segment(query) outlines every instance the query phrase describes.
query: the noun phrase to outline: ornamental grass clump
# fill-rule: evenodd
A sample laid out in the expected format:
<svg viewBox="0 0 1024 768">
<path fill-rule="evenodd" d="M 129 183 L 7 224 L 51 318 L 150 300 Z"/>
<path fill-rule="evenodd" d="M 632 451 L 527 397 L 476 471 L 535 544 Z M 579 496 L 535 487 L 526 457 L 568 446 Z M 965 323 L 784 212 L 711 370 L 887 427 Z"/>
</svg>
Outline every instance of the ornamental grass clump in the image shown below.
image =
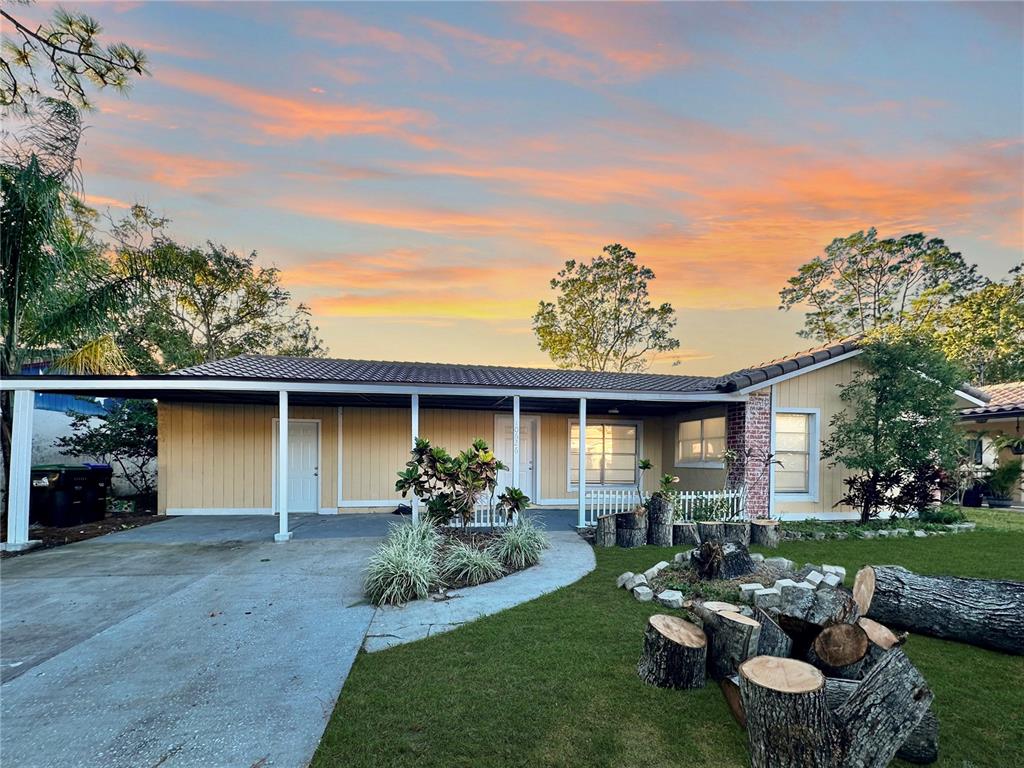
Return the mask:
<svg viewBox="0 0 1024 768">
<path fill-rule="evenodd" d="M 517 525 L 505 529 L 494 541 L 491 546 L 491 551 L 508 570 L 519 570 L 534 565 L 539 561 L 541 554 L 549 545 L 548 538 L 542 529 L 529 520 L 523 519 Z"/>
<path fill-rule="evenodd" d="M 463 542 L 456 542 L 446 551 L 441 564 L 441 577 L 450 585 L 458 584 L 472 586 L 495 580 L 504 575 L 504 570 L 498 558 L 491 552 Z"/>
<path fill-rule="evenodd" d="M 368 560 L 364 585 L 365 593 L 370 601 L 376 605 L 389 604 L 401 604 L 428 596 L 432 586 L 440 581 L 437 551 L 441 536 L 429 523 L 422 522 L 417 524 L 394 526 L 388 537 Z"/>
</svg>

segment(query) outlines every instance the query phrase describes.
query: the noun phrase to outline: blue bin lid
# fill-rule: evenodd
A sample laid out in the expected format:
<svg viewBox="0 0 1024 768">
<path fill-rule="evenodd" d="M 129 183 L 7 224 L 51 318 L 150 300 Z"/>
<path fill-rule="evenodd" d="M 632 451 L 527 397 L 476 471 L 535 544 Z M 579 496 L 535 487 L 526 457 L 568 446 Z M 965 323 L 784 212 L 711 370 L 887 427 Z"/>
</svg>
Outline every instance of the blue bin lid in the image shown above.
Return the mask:
<svg viewBox="0 0 1024 768">
<path fill-rule="evenodd" d="M 104 463 L 86 463 L 83 465 L 91 469 L 111 469 L 111 465 Z"/>
</svg>

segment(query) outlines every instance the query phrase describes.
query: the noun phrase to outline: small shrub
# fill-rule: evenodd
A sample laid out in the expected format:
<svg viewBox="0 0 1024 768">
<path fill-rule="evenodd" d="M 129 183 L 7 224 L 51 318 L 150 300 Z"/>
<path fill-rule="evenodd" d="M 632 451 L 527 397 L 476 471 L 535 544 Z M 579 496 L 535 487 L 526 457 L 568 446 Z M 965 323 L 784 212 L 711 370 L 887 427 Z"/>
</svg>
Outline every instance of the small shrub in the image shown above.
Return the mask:
<svg viewBox="0 0 1024 768">
<path fill-rule="evenodd" d="M 439 581 L 439 573 L 434 551 L 428 550 L 423 539 L 418 540 L 406 533 L 393 538 L 389 537 L 368 560 L 364 585 L 365 593 L 370 601 L 376 605 L 389 604 L 401 604 L 428 596 L 432 585 Z"/>
<path fill-rule="evenodd" d="M 463 542 L 456 542 L 448 549 L 443 558 L 441 566 L 441 576 L 448 584 L 463 584 L 471 586 L 498 579 L 504 574 L 502 564 L 493 553 Z"/>
<path fill-rule="evenodd" d="M 495 557 L 507 568 L 511 570 L 518 570 L 533 565 L 539 561 L 542 551 L 549 546 L 549 541 L 544 531 L 529 520 L 523 519 L 515 526 L 506 529 L 491 543 L 491 550 Z"/>
<path fill-rule="evenodd" d="M 943 505 L 938 507 L 930 507 L 921 510 L 918 515 L 918 520 L 923 523 L 938 524 L 952 524 L 966 521 L 966 514 L 959 507 L 952 505 Z"/>
<path fill-rule="evenodd" d="M 400 523 L 392 526 L 388 535 L 387 540 L 434 558 L 436 558 L 439 545 L 442 540 L 442 536 L 435 525 L 428 520 L 421 520 L 414 523 Z"/>
</svg>

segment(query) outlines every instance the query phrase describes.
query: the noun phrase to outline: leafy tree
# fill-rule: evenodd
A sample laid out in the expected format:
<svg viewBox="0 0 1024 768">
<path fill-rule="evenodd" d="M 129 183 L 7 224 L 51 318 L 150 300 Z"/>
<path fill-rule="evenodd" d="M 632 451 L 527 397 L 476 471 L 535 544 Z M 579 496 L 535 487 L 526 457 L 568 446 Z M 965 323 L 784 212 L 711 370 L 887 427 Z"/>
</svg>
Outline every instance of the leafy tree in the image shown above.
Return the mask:
<svg viewBox="0 0 1024 768">
<path fill-rule="evenodd" d="M 49 22 L 36 26 L 19 21 L 9 10 L 0 8 L 0 14 L 11 31 L 5 30 L 0 57 L 0 107 L 16 107 L 28 112 L 42 94 L 40 79 L 48 77 L 55 92 L 62 99 L 83 108 L 91 108 L 86 88 L 87 82 L 100 89 L 110 87 L 120 91 L 128 90 L 132 76 L 148 74 L 146 54 L 122 42 L 105 45 L 100 42 L 102 27 L 96 20 L 83 13 L 71 12 L 58 8 Z"/>
<path fill-rule="evenodd" d="M 123 476 L 139 495 L 152 495 L 155 491 L 153 465 L 157 455 L 157 443 L 156 404 L 151 400 L 125 400 L 114 406 L 106 415 L 98 416 L 72 414 L 71 434 L 57 439 L 53 445 L 70 454 L 90 457 L 99 462 L 112 464 L 119 467 Z"/>
<path fill-rule="evenodd" d="M 615 244 L 604 247 L 603 253 L 588 263 L 568 260 L 549 286 L 559 294 L 554 302 L 541 301 L 533 319 L 533 328 L 540 347 L 559 368 L 578 368 L 594 371 L 643 371 L 649 366 L 651 353 L 670 351 L 679 347 L 679 341 L 671 336 L 676 323 L 675 313 L 670 303 L 654 306 L 649 297 L 649 284 L 656 276 L 651 269 L 636 262 L 636 254 L 622 245 Z"/>
<path fill-rule="evenodd" d="M 829 342 L 857 334 L 887 333 L 894 328 L 918 328 L 940 311 L 978 286 L 980 282 L 975 266 L 967 264 L 960 253 L 951 251 L 940 238 L 926 239 L 923 234 L 909 234 L 898 238 L 878 239 L 876 229 L 836 239 L 825 249 L 825 253 L 802 265 L 780 293 L 781 309 L 788 310 L 798 305 L 810 305 L 800 336 Z"/>
<path fill-rule="evenodd" d="M 840 396 L 846 407 L 831 419 L 830 437 L 823 443 L 822 455 L 832 466 L 841 465 L 855 473 L 846 481 L 849 491 L 839 503 L 859 508 L 862 522 L 876 517 L 884 506 L 893 506 L 898 511 L 905 511 L 927 497 L 927 486 L 933 489 L 943 473 L 954 466 L 962 438 L 955 428 L 956 417 L 954 391 L 962 380 L 959 370 L 939 352 L 920 342 L 903 340 L 893 343 L 876 342 L 866 345 L 860 359 L 864 365 L 842 389 Z"/>
</svg>

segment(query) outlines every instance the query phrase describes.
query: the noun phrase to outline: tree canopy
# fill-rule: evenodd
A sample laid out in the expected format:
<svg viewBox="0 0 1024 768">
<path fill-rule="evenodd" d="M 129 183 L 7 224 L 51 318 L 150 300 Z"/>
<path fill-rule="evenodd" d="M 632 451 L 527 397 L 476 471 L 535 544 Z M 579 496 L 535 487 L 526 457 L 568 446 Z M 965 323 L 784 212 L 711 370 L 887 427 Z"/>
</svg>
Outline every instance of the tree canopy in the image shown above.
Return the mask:
<svg viewBox="0 0 1024 768">
<path fill-rule="evenodd" d="M 533 328 L 540 347 L 558 367 L 600 371 L 643 371 L 649 366 L 652 353 L 669 351 L 679 347 L 679 341 L 671 336 L 676 323 L 675 311 L 669 303 L 654 305 L 649 297 L 649 283 L 656 278 L 653 270 L 636 262 L 636 253 L 619 244 L 605 246 L 603 253 L 588 263 L 569 259 L 549 284 L 558 295 L 554 302 L 541 301 L 533 318 Z"/>
</svg>

